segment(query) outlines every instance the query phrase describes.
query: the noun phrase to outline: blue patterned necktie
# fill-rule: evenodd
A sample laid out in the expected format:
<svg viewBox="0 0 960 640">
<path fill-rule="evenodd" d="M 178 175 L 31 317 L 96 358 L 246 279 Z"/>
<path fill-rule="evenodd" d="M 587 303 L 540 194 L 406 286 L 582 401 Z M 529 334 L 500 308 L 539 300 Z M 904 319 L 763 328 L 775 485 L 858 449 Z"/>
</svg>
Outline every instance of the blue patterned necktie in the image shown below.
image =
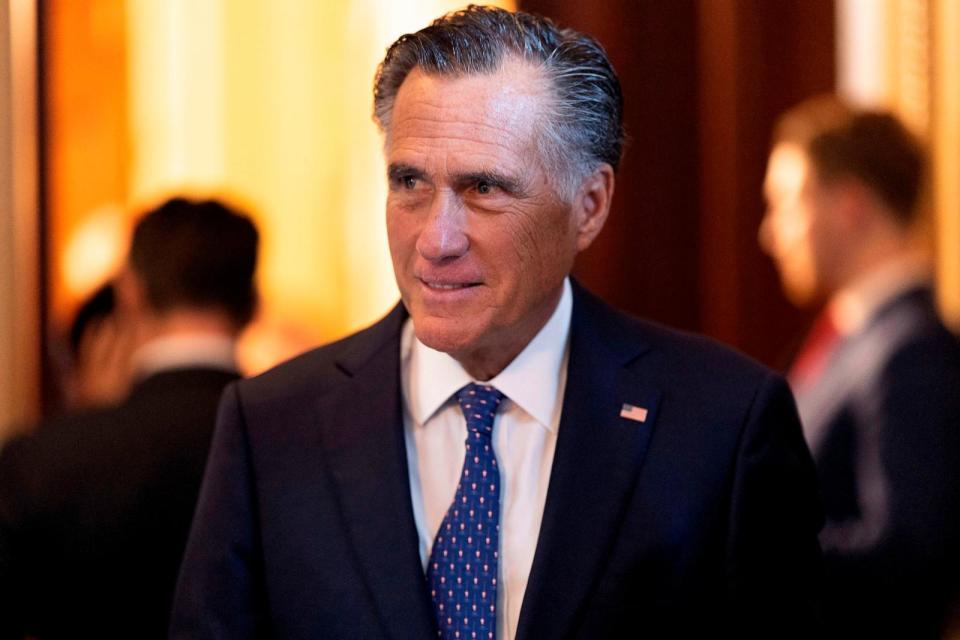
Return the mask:
<svg viewBox="0 0 960 640">
<path fill-rule="evenodd" d="M 438 625 L 438 637 L 447 640 L 494 640 L 496 631 L 496 615 L 498 562 L 500 477 L 491 439 L 495 415 L 504 395 L 492 387 L 470 383 L 457 392 L 457 398 L 467 422 L 466 455 L 455 497 L 442 522 L 433 545 L 427 569 L 427 577 Z"/>
</svg>

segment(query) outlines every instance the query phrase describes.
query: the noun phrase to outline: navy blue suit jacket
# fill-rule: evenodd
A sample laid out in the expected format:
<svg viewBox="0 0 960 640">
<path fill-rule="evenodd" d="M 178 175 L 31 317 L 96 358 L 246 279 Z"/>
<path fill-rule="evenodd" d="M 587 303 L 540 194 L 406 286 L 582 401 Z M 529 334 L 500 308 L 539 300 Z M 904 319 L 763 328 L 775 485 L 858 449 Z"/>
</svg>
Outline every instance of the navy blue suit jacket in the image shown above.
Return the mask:
<svg viewBox="0 0 960 640">
<path fill-rule="evenodd" d="M 518 638 L 684 637 L 699 632 L 736 632 L 742 637 L 809 637 L 817 616 L 820 511 L 813 465 L 804 443 L 791 394 L 780 377 L 708 340 L 668 330 L 621 314 L 575 285 L 568 377 L 557 445 L 536 552 L 520 616 Z M 400 305 L 382 321 L 363 332 L 300 357 L 260 377 L 232 385 L 225 394 L 200 500 L 180 577 L 172 625 L 173 638 L 431 638 L 435 632 L 412 512 L 403 430 L 399 339 L 406 312 Z M 649 409 L 644 423 L 619 417 L 624 402 Z"/>
<path fill-rule="evenodd" d="M 0 639 L 40 638 L 157 639 L 166 637 L 173 595 L 212 436 L 219 399 L 226 385 L 239 377 L 236 373 L 198 367 L 161 371 L 138 382 L 118 406 L 65 415 L 43 423 L 35 432 L 7 443 L 0 453 Z"/>
<path fill-rule="evenodd" d="M 939 321 L 929 288 L 913 288 L 881 307 L 863 330 L 843 340 L 815 385 L 800 388 L 797 394 L 815 457 L 826 513 L 826 525 L 822 533 L 825 561 L 824 618 L 830 638 L 867 637 L 939 638 L 950 606 L 960 591 L 960 343 Z"/>
</svg>

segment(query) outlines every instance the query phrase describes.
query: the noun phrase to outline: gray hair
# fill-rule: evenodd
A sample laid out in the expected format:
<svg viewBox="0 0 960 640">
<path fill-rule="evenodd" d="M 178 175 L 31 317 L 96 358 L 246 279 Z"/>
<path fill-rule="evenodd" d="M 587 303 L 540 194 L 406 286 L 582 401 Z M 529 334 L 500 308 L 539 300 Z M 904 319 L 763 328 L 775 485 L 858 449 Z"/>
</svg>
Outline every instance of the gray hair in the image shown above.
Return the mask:
<svg viewBox="0 0 960 640">
<path fill-rule="evenodd" d="M 552 91 L 551 99 L 547 101 L 538 143 L 541 156 L 550 173 L 553 186 L 560 196 L 569 202 L 583 178 L 604 163 L 617 170 L 625 138 L 622 122 L 622 94 L 618 78 L 601 45 L 591 37 L 568 28 L 561 29 L 548 18 L 521 12 L 511 12 L 495 7 L 471 5 L 463 10 L 449 13 L 418 32 L 404 35 L 391 45 L 377 71 L 374 86 L 374 117 L 382 131 L 388 135 L 394 101 L 401 85 L 411 71 L 418 66 L 424 73 L 451 76 L 490 74 L 500 69 L 505 59 L 511 57 L 536 65 L 544 72 Z"/>
</svg>

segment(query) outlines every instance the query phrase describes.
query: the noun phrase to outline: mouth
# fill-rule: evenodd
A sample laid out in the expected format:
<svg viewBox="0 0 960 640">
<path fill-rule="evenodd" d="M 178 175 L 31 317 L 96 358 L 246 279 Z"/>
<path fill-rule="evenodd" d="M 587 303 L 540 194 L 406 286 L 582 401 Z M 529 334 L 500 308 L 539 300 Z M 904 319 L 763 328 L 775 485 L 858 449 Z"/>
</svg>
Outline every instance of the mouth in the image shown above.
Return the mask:
<svg viewBox="0 0 960 640">
<path fill-rule="evenodd" d="M 482 283 L 476 282 L 449 282 L 430 280 L 422 278 L 419 278 L 420 282 L 428 289 L 434 291 L 454 291 L 472 288 L 480 285 Z"/>
</svg>

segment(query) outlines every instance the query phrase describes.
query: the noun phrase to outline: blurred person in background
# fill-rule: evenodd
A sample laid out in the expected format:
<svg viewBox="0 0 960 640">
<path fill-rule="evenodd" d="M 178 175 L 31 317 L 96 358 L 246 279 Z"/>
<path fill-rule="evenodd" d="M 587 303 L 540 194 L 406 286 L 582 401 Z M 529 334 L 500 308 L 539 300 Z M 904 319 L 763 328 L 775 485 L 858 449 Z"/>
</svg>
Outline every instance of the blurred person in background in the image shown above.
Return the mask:
<svg viewBox="0 0 960 640">
<path fill-rule="evenodd" d="M 918 223 L 926 160 L 924 148 L 892 114 L 856 111 L 828 95 L 803 102 L 783 115 L 776 126 L 764 189 L 768 207 L 759 232 L 760 243 L 776 262 L 787 297 L 798 306 L 821 310 L 789 373 L 807 439 L 816 461 L 827 520 L 820 537 L 825 556 L 825 620 L 830 637 L 937 638 L 960 573 L 960 344 L 938 319 L 932 291 L 931 266 L 919 240 Z"/>
<path fill-rule="evenodd" d="M 71 324 L 67 338 L 69 349 L 69 362 L 65 380 L 65 404 L 68 409 L 77 409 L 114 404 L 123 398 L 129 389 L 130 377 L 131 335 L 118 320 L 116 310 L 116 298 L 113 283 L 108 282 L 97 289 L 80 305 Z"/>
<path fill-rule="evenodd" d="M 249 218 L 217 202 L 173 199 L 145 215 L 136 225 L 126 267 L 116 281 L 116 323 L 133 342 L 131 390 L 117 406 L 83 411 L 47 421 L 31 434 L 9 442 L 0 453 L 0 636 L 7 638 L 36 637 L 165 638 L 173 588 L 196 499 L 222 388 L 239 376 L 234 361 L 234 341 L 251 318 L 257 301 L 253 282 L 259 234 Z"/>
</svg>

